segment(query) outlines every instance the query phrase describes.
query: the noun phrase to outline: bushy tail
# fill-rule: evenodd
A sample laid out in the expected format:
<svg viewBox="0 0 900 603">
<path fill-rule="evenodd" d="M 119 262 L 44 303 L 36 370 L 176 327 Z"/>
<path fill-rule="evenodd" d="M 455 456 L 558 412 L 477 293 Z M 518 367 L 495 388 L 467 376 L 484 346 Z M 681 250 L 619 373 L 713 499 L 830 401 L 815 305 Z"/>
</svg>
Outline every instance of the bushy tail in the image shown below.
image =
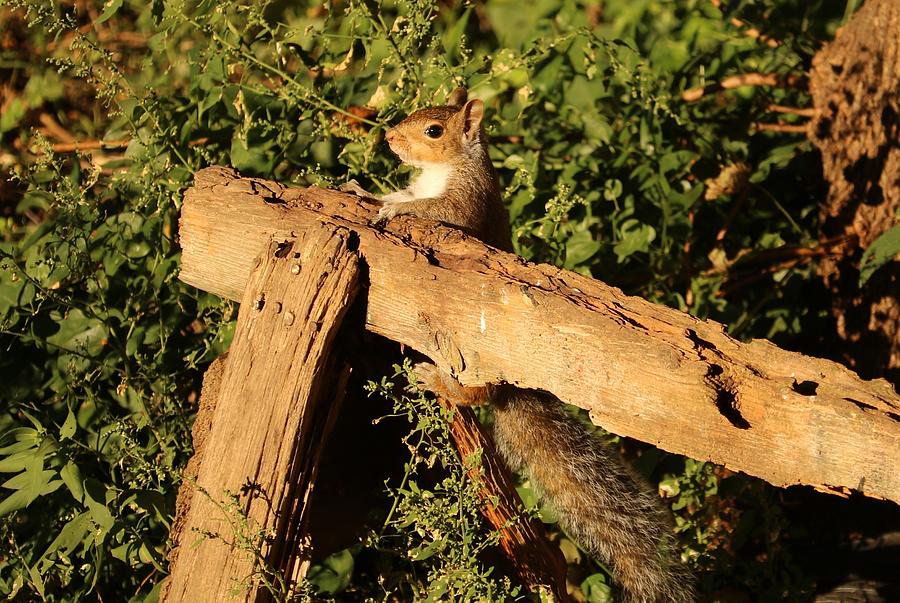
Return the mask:
<svg viewBox="0 0 900 603">
<path fill-rule="evenodd" d="M 587 552 L 610 566 L 626 594 L 626 600 L 636 603 L 688 602 L 695 600 L 691 573 L 678 560 L 669 516 L 654 492 L 624 464 L 623 460 L 584 428 L 575 417 L 566 412 L 561 402 L 553 396 L 535 391 L 502 387 L 496 392 L 495 433 L 496 443 L 512 469 L 526 474 L 548 503 L 559 512 L 561 525 Z"/>
</svg>

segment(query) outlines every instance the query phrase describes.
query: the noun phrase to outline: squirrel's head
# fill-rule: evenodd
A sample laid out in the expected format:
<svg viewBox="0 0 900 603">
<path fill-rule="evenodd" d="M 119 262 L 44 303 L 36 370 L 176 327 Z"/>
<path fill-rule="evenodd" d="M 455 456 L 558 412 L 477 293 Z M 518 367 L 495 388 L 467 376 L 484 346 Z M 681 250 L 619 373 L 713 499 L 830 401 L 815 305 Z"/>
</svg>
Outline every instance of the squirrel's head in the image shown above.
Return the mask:
<svg viewBox="0 0 900 603">
<path fill-rule="evenodd" d="M 385 137 L 391 149 L 405 163 L 418 167 L 437 164 L 455 163 L 461 159 L 471 155 L 471 150 L 477 149 L 483 144 L 481 124 L 485 106 L 479 99 L 467 101 L 467 92 L 465 88 L 457 88 L 450 94 L 447 105 L 427 108 L 416 111 L 386 133 Z"/>
</svg>

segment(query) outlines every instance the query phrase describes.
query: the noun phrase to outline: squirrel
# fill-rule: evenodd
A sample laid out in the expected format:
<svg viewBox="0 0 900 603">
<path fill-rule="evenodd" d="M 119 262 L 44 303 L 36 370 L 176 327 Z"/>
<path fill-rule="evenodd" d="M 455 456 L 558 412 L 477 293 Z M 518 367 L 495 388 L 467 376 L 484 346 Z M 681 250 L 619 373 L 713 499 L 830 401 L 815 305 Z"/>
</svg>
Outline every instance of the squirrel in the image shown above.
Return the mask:
<svg viewBox="0 0 900 603">
<path fill-rule="evenodd" d="M 456 404 L 471 405 L 489 402 L 494 406 L 494 440 L 510 468 L 528 477 L 542 499 L 559 513 L 561 526 L 592 556 L 610 567 L 627 601 L 636 603 L 685 602 L 694 600 L 693 576 L 678 558 L 669 513 L 649 486 L 565 409 L 561 401 L 547 392 L 517 388 L 507 384 L 466 387 L 431 363 L 417 363 L 413 369 L 420 386 Z M 486 137 L 482 124 L 484 105 L 480 99 L 467 100 L 467 90 L 459 87 L 450 94 L 447 105 L 420 109 L 386 132 L 385 137 L 392 151 L 405 163 L 420 169 L 407 188 L 376 198 L 383 203 L 374 222 L 379 223 L 404 214 L 431 219 L 459 229 L 501 250 L 513 252 L 507 213 L 502 201 L 498 176 L 489 157 Z M 373 197 L 351 180 L 340 189 L 369 198 Z"/>
</svg>

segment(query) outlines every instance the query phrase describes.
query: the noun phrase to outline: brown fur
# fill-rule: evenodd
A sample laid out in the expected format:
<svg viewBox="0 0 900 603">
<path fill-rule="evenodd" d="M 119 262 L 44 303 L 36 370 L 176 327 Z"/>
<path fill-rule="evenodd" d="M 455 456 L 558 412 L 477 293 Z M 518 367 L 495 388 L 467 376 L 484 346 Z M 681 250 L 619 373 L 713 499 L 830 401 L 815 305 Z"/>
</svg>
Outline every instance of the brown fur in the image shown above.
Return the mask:
<svg viewBox="0 0 900 603">
<path fill-rule="evenodd" d="M 694 600 L 692 576 L 678 560 L 669 516 L 653 490 L 565 410 L 563 403 L 549 394 L 507 386 L 465 387 L 430 363 L 419 363 L 414 369 L 421 386 L 457 404 L 469 405 L 492 401 L 495 405 L 495 439 L 510 468 L 526 474 L 549 504 L 559 511 L 561 525 L 592 555 L 611 566 L 630 603 L 688 602 Z M 465 89 L 454 90 L 448 105 L 417 111 L 387 133 L 390 145 L 403 161 L 414 165 L 437 164 L 450 167 L 445 192 L 438 197 L 414 198 L 409 189 L 398 191 L 396 201 L 387 200 L 379 215 L 384 220 L 403 213 L 436 220 L 460 229 L 498 248 L 511 251 L 508 218 L 501 199 L 497 175 L 490 161 L 481 121 L 483 107 L 479 101 L 466 101 Z M 430 125 L 439 125 L 446 130 L 443 136 L 434 140 L 424 133 Z"/>
<path fill-rule="evenodd" d="M 466 102 L 464 91 L 453 100 L 463 100 L 463 104 L 427 108 L 415 112 L 389 131 L 386 136 L 392 149 L 406 163 L 417 165 L 424 163 L 440 164 L 450 167 L 446 191 L 441 196 L 400 202 L 390 205 L 381 215 L 389 219 L 397 215 L 409 214 L 451 225 L 500 249 L 512 251 L 508 216 L 500 196 L 498 178 L 488 155 L 485 136 L 481 122 L 483 104 L 477 100 Z M 439 125 L 444 128 L 444 136 L 435 140 L 426 136 L 424 132 L 430 125 Z"/>
<path fill-rule="evenodd" d="M 679 561 L 670 519 L 655 493 L 622 460 L 588 432 L 580 422 L 566 411 L 561 402 L 549 394 L 503 386 L 495 397 L 495 441 L 511 468 L 527 475 L 543 496 L 560 514 L 560 524 L 589 554 L 611 565 L 615 579 L 623 586 L 628 601 L 645 603 L 694 601 L 692 577 Z"/>
</svg>

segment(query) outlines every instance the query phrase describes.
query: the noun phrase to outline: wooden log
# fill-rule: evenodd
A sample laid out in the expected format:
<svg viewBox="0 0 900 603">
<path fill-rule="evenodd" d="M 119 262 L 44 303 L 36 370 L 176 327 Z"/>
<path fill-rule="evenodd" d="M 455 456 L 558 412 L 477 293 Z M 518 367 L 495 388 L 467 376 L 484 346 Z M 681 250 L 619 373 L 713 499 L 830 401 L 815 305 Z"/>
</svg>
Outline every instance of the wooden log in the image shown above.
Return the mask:
<svg viewBox="0 0 900 603">
<path fill-rule="evenodd" d="M 318 456 L 337 408 L 333 401 L 340 393 L 341 378 L 332 375 L 330 347 L 343 317 L 359 288 L 359 257 L 351 248 L 351 232 L 331 225 L 317 225 L 302 232 L 296 240 L 249 239 L 248 245 L 266 251 L 251 266 L 233 343 L 223 367 L 205 380 L 203 397 L 214 396 L 212 417 L 204 420 L 207 428 L 193 482 L 186 481 L 179 494 L 181 510 L 170 576 L 162 594 L 164 601 L 253 601 L 285 597 L 292 589 L 288 579 L 302 577 L 311 552 L 306 544 L 308 502 L 314 488 Z"/>
<path fill-rule="evenodd" d="M 210 168 L 198 172 L 195 186 L 186 193 L 179 229 L 183 251 L 181 280 L 230 299 L 239 298 L 253 265 L 250 249 L 275 233 L 300 233 L 322 221 L 346 227 L 358 234 L 359 251 L 368 266 L 367 329 L 422 351 L 467 386 L 500 381 L 549 391 L 564 401 L 588 409 L 592 420 L 610 431 L 655 444 L 661 448 L 742 471 L 781 486 L 806 484 L 831 492 L 855 491 L 900 502 L 900 397 L 885 380 L 866 381 L 836 363 L 782 350 L 767 341 L 736 342 L 721 325 L 627 295 L 598 281 L 547 265 L 536 265 L 491 248 L 452 229 L 405 216 L 393 220 L 383 230 L 369 227 L 374 206 L 358 198 L 330 190 L 288 188 L 270 181 L 243 178 L 228 168 Z"/>
</svg>

